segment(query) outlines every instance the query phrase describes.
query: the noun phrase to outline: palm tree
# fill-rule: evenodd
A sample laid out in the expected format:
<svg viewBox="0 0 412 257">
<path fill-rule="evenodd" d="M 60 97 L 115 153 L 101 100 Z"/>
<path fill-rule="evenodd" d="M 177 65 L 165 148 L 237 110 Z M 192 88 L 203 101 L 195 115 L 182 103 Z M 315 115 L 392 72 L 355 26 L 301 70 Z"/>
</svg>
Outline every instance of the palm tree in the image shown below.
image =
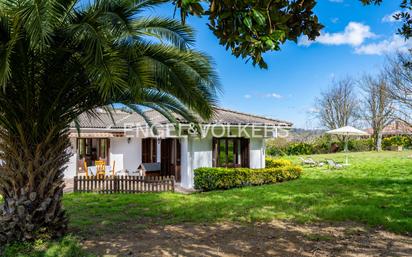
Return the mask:
<svg viewBox="0 0 412 257">
<path fill-rule="evenodd" d="M 3 197 L 4 202 L 0 217 L 0 244 L 16 240 L 33 240 L 41 233 L 57 238 L 65 233 L 68 222 L 61 202 L 63 183 L 63 171 L 70 156 L 66 150 L 69 146 L 68 131 L 69 125 L 83 112 L 93 113 L 94 108 L 109 106 L 115 103 L 121 103 L 142 114 L 142 105 L 154 109 L 173 120 L 172 111 L 190 120 L 197 116 L 206 119 L 212 115 L 219 89 L 218 81 L 209 58 L 203 54 L 192 49 L 194 38 L 192 30 L 178 22 L 170 19 L 142 17 L 144 10 L 162 2 L 158 0 L 97 0 L 87 4 L 79 0 L 0 0 L 0 161 L 0 193 Z"/>
</svg>

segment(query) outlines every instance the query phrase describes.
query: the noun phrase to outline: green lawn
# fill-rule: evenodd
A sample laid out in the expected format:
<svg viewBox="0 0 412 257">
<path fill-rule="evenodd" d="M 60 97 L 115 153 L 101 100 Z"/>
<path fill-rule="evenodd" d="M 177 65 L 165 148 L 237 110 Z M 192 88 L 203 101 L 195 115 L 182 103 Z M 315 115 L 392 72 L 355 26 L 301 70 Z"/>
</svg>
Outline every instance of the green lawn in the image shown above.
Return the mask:
<svg viewBox="0 0 412 257">
<path fill-rule="evenodd" d="M 385 152 L 383 153 L 350 153 L 351 166 L 339 171 L 332 171 L 325 168 L 305 168 L 302 178 L 292 181 L 279 184 L 187 195 L 170 193 L 125 195 L 69 194 L 64 197 L 64 204 L 70 216 L 70 225 L 75 234 L 85 235 L 96 234 L 105 234 L 115 230 L 143 227 L 155 224 L 200 223 L 223 221 L 235 221 L 242 222 L 265 221 L 276 219 L 289 219 L 300 222 L 327 221 L 354 221 L 373 226 L 380 226 L 388 230 L 400 233 L 412 232 L 412 159 L 407 158 L 412 152 Z M 311 156 L 316 160 L 332 158 L 338 161 L 344 161 L 344 154 Z M 297 157 L 289 157 L 297 163 Z"/>
</svg>

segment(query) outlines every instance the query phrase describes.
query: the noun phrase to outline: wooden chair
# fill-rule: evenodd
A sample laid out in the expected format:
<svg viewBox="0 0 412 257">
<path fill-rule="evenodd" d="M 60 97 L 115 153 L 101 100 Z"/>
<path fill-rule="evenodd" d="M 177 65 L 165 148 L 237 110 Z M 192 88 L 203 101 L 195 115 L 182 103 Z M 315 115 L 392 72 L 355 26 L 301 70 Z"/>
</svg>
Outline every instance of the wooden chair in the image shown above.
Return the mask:
<svg viewBox="0 0 412 257">
<path fill-rule="evenodd" d="M 102 160 L 98 160 L 100 161 L 95 161 L 96 171 L 96 176 L 100 178 L 105 177 L 106 173 L 106 161 Z"/>
<path fill-rule="evenodd" d="M 88 176 L 88 168 L 86 160 L 84 160 L 84 171 L 86 175 L 87 178 Z"/>
<path fill-rule="evenodd" d="M 336 169 L 341 169 L 345 167 L 343 165 L 338 163 L 333 160 L 327 160 L 327 161 L 329 168 Z"/>
<path fill-rule="evenodd" d="M 115 161 L 113 161 L 112 170 L 112 176 L 115 176 Z"/>
</svg>

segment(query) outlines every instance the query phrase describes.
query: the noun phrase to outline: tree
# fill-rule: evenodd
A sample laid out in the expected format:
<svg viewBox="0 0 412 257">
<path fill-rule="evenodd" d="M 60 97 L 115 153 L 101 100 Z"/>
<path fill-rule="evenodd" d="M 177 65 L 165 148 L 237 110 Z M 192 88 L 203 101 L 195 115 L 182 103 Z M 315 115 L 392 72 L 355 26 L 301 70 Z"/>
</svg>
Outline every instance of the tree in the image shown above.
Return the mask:
<svg viewBox="0 0 412 257">
<path fill-rule="evenodd" d="M 220 44 L 231 50 L 234 56 L 251 59 L 254 65 L 258 64 L 262 68 L 268 68 L 263 58 L 263 54 L 270 51 L 280 51 L 281 45 L 288 41 L 292 41 L 297 42 L 299 36 L 305 35 L 311 40 L 315 40 L 324 26 L 319 21 L 313 10 L 316 6 L 317 0 L 262 0 L 258 1 L 252 0 L 246 0 L 242 1 L 234 0 L 171 0 L 180 11 L 181 19 L 184 23 L 188 15 L 203 16 L 207 16 L 209 20 L 208 26 L 219 40 Z M 393 18 L 403 21 L 403 26 L 397 31 L 408 39 L 412 34 L 412 20 L 410 12 L 412 8 L 412 1 L 406 0 L 398 0 L 403 11 L 396 14 Z M 365 5 L 380 5 L 384 0 L 358 0 Z"/>
<path fill-rule="evenodd" d="M 69 146 L 69 124 L 85 111 L 93 115 L 95 108 L 109 106 L 115 103 L 122 103 L 142 115 L 142 105 L 156 110 L 173 121 L 172 111 L 193 122 L 196 114 L 207 120 L 213 113 L 219 86 L 217 78 L 209 57 L 192 49 L 194 37 L 191 29 L 174 20 L 157 18 L 144 18 L 139 16 L 144 9 L 159 4 L 158 0 L 98 0 L 85 5 L 78 0 L 0 0 L 0 159 L 4 161 L 0 166 L 0 193 L 4 200 L 0 216 L 0 245 L 15 240 L 31 240 L 44 233 L 56 238 L 66 232 L 67 218 L 61 203 L 63 184 L 63 171 L 70 156 L 66 150 Z"/>
<path fill-rule="evenodd" d="M 316 99 L 315 107 L 317 111 L 317 117 L 322 125 L 328 129 L 335 129 L 346 126 L 355 121 L 358 105 L 358 101 L 355 94 L 354 89 L 354 83 L 353 79 L 349 78 L 345 78 L 337 81 L 334 81 L 331 87 L 327 90 L 321 93 L 320 97 Z M 339 140 L 343 141 L 345 139 L 340 136 Z"/>
<path fill-rule="evenodd" d="M 369 75 L 364 76 L 360 82 L 364 95 L 362 102 L 361 115 L 367 122 L 373 130 L 373 137 L 376 151 L 382 151 L 382 132 L 385 127 L 391 123 L 393 119 L 394 111 L 393 101 L 390 96 L 387 78 L 382 74 L 379 78 L 375 78 Z"/>
<path fill-rule="evenodd" d="M 388 78 L 389 86 L 388 88 L 390 96 L 397 105 L 396 112 L 397 118 L 402 120 L 406 122 L 410 122 L 412 111 L 412 58 L 410 53 L 399 53 L 394 57 L 388 59 L 388 65 L 386 66 L 385 73 Z"/>
</svg>

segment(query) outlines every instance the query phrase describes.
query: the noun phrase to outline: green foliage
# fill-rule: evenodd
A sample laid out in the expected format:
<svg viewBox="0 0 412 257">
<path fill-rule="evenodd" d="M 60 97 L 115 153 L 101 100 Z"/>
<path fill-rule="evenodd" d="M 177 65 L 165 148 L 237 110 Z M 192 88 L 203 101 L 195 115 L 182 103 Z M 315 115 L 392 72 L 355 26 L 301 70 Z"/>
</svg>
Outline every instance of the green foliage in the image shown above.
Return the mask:
<svg viewBox="0 0 412 257">
<path fill-rule="evenodd" d="M 318 154 L 331 153 L 331 145 L 338 145 L 338 151 L 344 151 L 344 142 L 334 141 L 330 137 L 326 136 L 322 136 L 311 142 L 297 142 L 285 142 L 287 143 L 276 141 L 272 141 L 266 145 L 266 154 L 270 156 L 300 155 L 307 155 Z M 373 139 L 369 138 L 367 139 L 352 139 L 348 140 L 348 147 L 349 151 L 358 152 L 364 151 L 368 151 L 372 150 L 374 146 Z"/>
<path fill-rule="evenodd" d="M 147 8 L 156 6 L 165 1 L 146 0 L 142 1 L 116 0 L 104 0 L 85 2 L 78 0 L 24 0 L 18 1 L 0 0 L 0 159 L 4 161 L 1 167 L 0 190 L 6 201 L 19 204 L 6 204 L 0 218 L 0 243 L 29 239 L 33 240 L 37 235 L 36 231 L 48 230 L 56 236 L 64 234 L 67 228 L 67 220 L 60 201 L 63 189 L 63 173 L 70 156 L 69 128 L 71 123 L 78 125 L 78 115 L 85 113 L 94 118 L 98 107 L 108 110 L 107 106 L 120 104 L 142 116 L 150 127 L 151 121 L 144 113 L 145 108 L 156 110 L 172 122 L 176 122 L 175 113 L 190 122 L 197 122 L 200 118 L 207 120 L 213 115 L 220 89 L 219 82 L 210 57 L 193 49 L 194 34 L 192 29 L 173 19 L 141 16 Z"/>
<path fill-rule="evenodd" d="M 185 22 L 188 15 L 204 16 L 208 16 L 209 22 L 209 27 L 219 40 L 220 44 L 231 50 L 233 55 L 237 57 L 252 59 L 254 65 L 257 64 L 262 68 L 268 67 L 262 57 L 265 52 L 275 51 L 279 51 L 282 44 L 289 40 L 297 43 L 298 38 L 303 35 L 307 36 L 310 40 L 314 40 L 319 35 L 323 25 L 319 23 L 318 18 L 313 11 L 317 3 L 316 0 L 292 1 L 282 0 L 275 1 L 267 0 L 260 1 L 246 0 L 241 1 L 235 0 L 172 0 L 176 7 L 180 8 L 182 21 Z M 412 6 L 412 2 L 405 0 L 398 0 L 403 11 L 394 17 L 404 23 L 398 32 L 408 38 L 412 35 L 412 22 L 411 15 L 409 11 Z M 374 4 L 377 5 L 381 4 L 382 0 L 360 0 L 363 4 L 368 5 Z"/>
<path fill-rule="evenodd" d="M 81 247 L 78 241 L 75 237 L 69 236 L 65 236 L 61 241 L 55 241 L 37 240 L 33 242 L 29 242 L 15 243 L 6 245 L 2 256 L 9 257 L 80 257 L 93 256 L 85 252 Z"/>
<path fill-rule="evenodd" d="M 382 143 L 382 147 L 385 149 L 389 150 L 392 146 L 396 146 L 411 147 L 412 145 L 412 137 L 408 136 L 404 136 L 398 135 L 397 136 L 387 137 L 383 138 Z"/>
<path fill-rule="evenodd" d="M 302 168 L 299 166 L 284 166 L 277 168 L 254 169 L 244 168 L 199 168 L 194 171 L 194 180 L 195 188 L 200 190 L 207 191 L 226 189 L 254 185 L 270 184 L 290 180 L 299 178 L 302 172 Z"/>
<path fill-rule="evenodd" d="M 313 40 L 320 34 L 320 30 L 324 27 L 319 22 L 317 16 L 312 12 L 317 2 L 313 0 L 299 1 L 273 1 L 269 0 L 257 1 L 249 0 L 243 1 L 231 0 L 227 1 L 213 0 L 209 1 L 201 0 L 174 0 L 173 2 L 180 8 L 182 20 L 185 21 L 187 15 L 207 15 L 209 19 L 209 27 L 219 40 L 220 44 L 231 50 L 233 55 L 237 57 L 252 59 L 254 65 L 258 64 L 262 68 L 267 68 L 267 65 L 263 59 L 262 54 L 269 51 L 279 51 L 281 45 L 288 41 L 292 41 L 297 42 L 299 36 L 304 35 Z M 207 9 L 203 9 L 202 3 L 208 3 Z"/>
<path fill-rule="evenodd" d="M 369 139 L 356 139 L 348 140 L 348 149 L 349 151 L 358 152 L 370 151 L 374 149 L 374 143 L 372 138 L 367 138 Z M 340 149 L 344 149 L 344 143 L 340 143 Z"/>
<path fill-rule="evenodd" d="M 277 168 L 287 166 L 291 166 L 292 164 L 293 163 L 289 160 L 283 159 L 275 159 L 270 157 L 266 157 L 265 160 L 265 167 L 268 168 Z"/>
</svg>

